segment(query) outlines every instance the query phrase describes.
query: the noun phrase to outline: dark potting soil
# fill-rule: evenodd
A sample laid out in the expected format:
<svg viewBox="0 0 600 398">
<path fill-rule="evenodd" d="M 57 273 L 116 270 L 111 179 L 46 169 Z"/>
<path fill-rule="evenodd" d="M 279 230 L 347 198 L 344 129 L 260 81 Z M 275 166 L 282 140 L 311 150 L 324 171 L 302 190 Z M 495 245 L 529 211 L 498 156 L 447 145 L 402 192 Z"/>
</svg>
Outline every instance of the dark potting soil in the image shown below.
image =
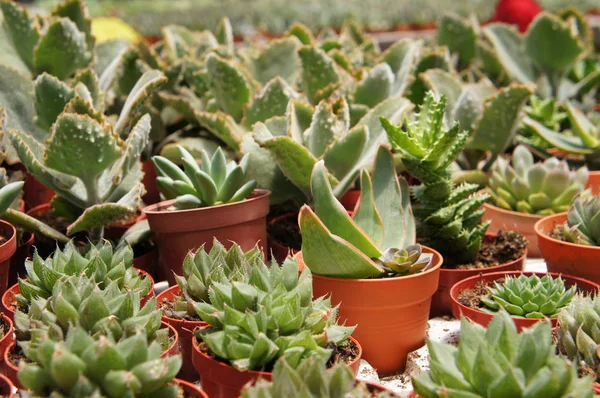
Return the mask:
<svg viewBox="0 0 600 398">
<path fill-rule="evenodd" d="M 203 320 L 196 315 L 192 316 L 187 311 L 184 316 L 179 316 L 180 312 L 176 312 L 174 306 L 174 302 L 165 298 L 163 298 L 160 304 L 160 309 L 164 316 L 175 319 L 189 321 L 194 321 L 199 322 Z"/>
<path fill-rule="evenodd" d="M 15 367 L 19 367 L 20 362 L 23 361 L 26 363 L 34 363 L 25 356 L 23 352 L 18 343 L 16 343 L 13 347 L 9 353 L 9 360 Z"/>
<path fill-rule="evenodd" d="M 489 296 L 489 292 L 486 288 L 489 284 L 483 281 L 478 281 L 473 288 L 469 288 L 462 290 L 456 300 L 463 305 L 468 306 L 466 307 L 477 309 L 483 306 L 481 302 L 481 298 Z M 500 283 L 504 280 L 504 278 L 496 280 Z"/>
<path fill-rule="evenodd" d="M 150 252 L 155 248 L 155 243 L 151 240 L 148 239 L 144 240 L 132 247 L 132 249 L 134 253 L 134 258 L 136 258 L 146 254 Z"/>
<path fill-rule="evenodd" d="M 269 223 L 267 227 L 268 235 L 276 242 L 286 247 L 296 250 L 301 250 L 302 239 L 299 226 L 298 227 L 297 215 L 282 219 L 275 223 Z"/>
<path fill-rule="evenodd" d="M 510 231 L 498 231 L 493 241 L 484 241 L 481 246 L 475 261 L 469 264 L 464 264 L 454 265 L 450 263 L 446 265 L 446 259 L 445 259 L 443 268 L 460 269 L 472 269 L 487 268 L 507 263 L 518 259 L 523 256 L 527 245 L 527 241 L 521 233 Z"/>
</svg>

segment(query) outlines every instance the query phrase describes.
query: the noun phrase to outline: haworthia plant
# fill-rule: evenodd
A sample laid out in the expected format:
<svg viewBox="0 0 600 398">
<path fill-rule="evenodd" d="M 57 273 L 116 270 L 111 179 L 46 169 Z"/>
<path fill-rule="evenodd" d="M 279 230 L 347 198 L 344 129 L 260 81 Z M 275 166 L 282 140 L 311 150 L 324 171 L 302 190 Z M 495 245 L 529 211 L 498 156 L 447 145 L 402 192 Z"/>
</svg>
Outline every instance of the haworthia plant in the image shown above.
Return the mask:
<svg viewBox="0 0 600 398">
<path fill-rule="evenodd" d="M 299 222 L 302 237 L 302 253 L 305 264 L 315 274 L 333 277 L 358 279 L 362 278 L 405 275 L 421 272 L 431 267 L 432 254 L 422 254 L 422 247 L 416 243 L 415 224 L 411 209 L 408 186 L 405 180 L 397 178 L 391 153 L 385 147 L 380 147 L 375 162 L 375 170 L 372 179 L 364 169 L 361 175 L 361 192 L 358 204 L 352 217 L 348 213 L 334 196 L 326 174 L 323 161 L 319 161 L 312 171 L 311 186 L 315 207 L 315 212 L 305 204 L 300 211 Z"/>
<path fill-rule="evenodd" d="M 576 197 L 573 201 L 567 213 L 567 221 L 560 227 L 562 237 L 565 241 L 588 246 L 600 246 L 600 196 L 593 196 L 588 189 Z"/>
</svg>

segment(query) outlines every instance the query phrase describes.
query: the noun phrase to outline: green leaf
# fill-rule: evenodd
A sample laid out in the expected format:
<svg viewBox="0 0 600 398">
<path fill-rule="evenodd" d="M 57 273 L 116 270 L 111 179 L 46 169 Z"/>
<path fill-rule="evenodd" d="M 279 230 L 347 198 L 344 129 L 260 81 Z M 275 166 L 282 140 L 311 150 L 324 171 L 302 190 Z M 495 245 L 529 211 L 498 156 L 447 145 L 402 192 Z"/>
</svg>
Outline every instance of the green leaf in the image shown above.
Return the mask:
<svg viewBox="0 0 600 398">
<path fill-rule="evenodd" d="M 335 141 L 340 126 L 338 123 L 330 105 L 323 101 L 319 103 L 316 109 L 310 126 L 304 136 L 305 144 L 308 149 L 316 158 L 320 158 L 323 154 L 328 146 Z"/>
<path fill-rule="evenodd" d="M 314 47 L 304 46 L 299 51 L 302 67 L 301 83 L 302 91 L 307 94 L 312 103 L 319 102 L 315 100 L 318 92 L 329 85 L 340 81 L 340 77 L 331 58 L 322 50 Z"/>
<path fill-rule="evenodd" d="M 229 18 L 225 17 L 220 20 L 218 25 L 215 31 L 215 36 L 219 44 L 220 44 L 226 47 L 228 53 L 233 54 L 234 47 L 234 40 L 232 27 Z"/>
<path fill-rule="evenodd" d="M 87 43 L 89 49 L 93 49 L 95 42 L 95 37 L 92 35 L 91 20 L 88 16 L 87 8 L 82 0 L 68 0 L 62 2 L 55 8 L 53 10 L 51 15 L 68 18 L 74 22 L 79 30 L 85 34 Z"/>
<path fill-rule="evenodd" d="M 579 137 L 584 145 L 589 148 L 594 148 L 599 147 L 600 143 L 596 137 L 599 136 L 598 129 L 581 111 L 576 108 L 569 102 L 567 102 L 566 106 L 573 132 Z"/>
<path fill-rule="evenodd" d="M 452 115 L 452 110 L 455 110 L 455 105 L 463 92 L 463 88 L 460 81 L 455 78 L 452 74 L 441 69 L 431 69 L 421 74 L 421 77 L 427 86 L 433 91 L 437 98 L 445 96 L 447 103 L 445 116 L 449 119 Z"/>
<path fill-rule="evenodd" d="M 299 218 L 300 229 L 303 236 L 302 249 L 303 258 L 306 265 L 314 274 L 326 276 L 358 279 L 378 276 L 382 274 L 382 270 L 359 250 L 343 239 L 331 234 L 325 226 L 308 206 L 304 205 L 300 211 Z"/>
<path fill-rule="evenodd" d="M 583 143 L 579 137 L 569 136 L 563 133 L 559 133 L 549 129 L 540 123 L 526 116 L 523 121 L 524 126 L 526 126 L 528 130 L 538 135 L 553 146 L 568 153 L 587 155 L 594 153 L 594 150 L 589 148 Z"/>
<path fill-rule="evenodd" d="M 211 53 L 206 58 L 206 67 L 215 98 L 220 108 L 229 114 L 237 121 L 241 120 L 244 109 L 251 99 L 251 86 L 242 72 L 228 61 L 223 59 L 216 55 Z"/>
<path fill-rule="evenodd" d="M 37 117 L 36 122 L 42 129 L 49 131 L 52 125 L 63 111 L 68 102 L 75 97 L 75 92 L 68 86 L 57 78 L 46 73 L 44 73 L 37 77 L 34 84 L 35 96 L 35 101 Z"/>
<path fill-rule="evenodd" d="M 300 67 L 300 59 L 298 55 L 298 49 L 301 44 L 297 38 L 292 36 L 282 38 L 269 41 L 266 47 L 255 57 L 251 57 L 248 61 L 248 68 L 253 75 L 261 84 L 265 84 L 275 78 L 278 77 L 291 85 L 295 86 L 298 76 Z"/>
<path fill-rule="evenodd" d="M 365 149 L 365 145 L 369 137 L 368 126 L 361 125 L 352 129 L 345 135 L 333 142 L 327 149 L 323 156 L 323 159 L 328 170 L 333 176 L 340 180 L 347 176 L 360 158 Z"/>
<path fill-rule="evenodd" d="M 268 119 L 274 116 L 281 116 L 285 115 L 288 102 L 291 98 L 295 98 L 299 95 L 280 77 L 276 77 L 268 82 L 263 89 L 252 101 L 245 110 L 244 117 L 242 123 L 246 128 L 251 129 L 255 122 L 264 122 Z"/>
<path fill-rule="evenodd" d="M 214 113 L 208 112 L 195 112 L 195 116 L 199 124 L 206 129 L 223 142 L 234 151 L 239 151 L 244 132 L 233 118 L 228 114 L 218 111 Z"/>
<path fill-rule="evenodd" d="M 459 68 L 460 70 L 467 68 L 476 55 L 476 44 L 477 34 L 472 24 L 468 21 L 455 14 L 445 14 L 439 21 L 437 27 L 437 43 L 448 47 L 451 52 L 458 54 Z"/>
<path fill-rule="evenodd" d="M 535 70 L 525 49 L 525 40 L 517 31 L 515 27 L 505 24 L 493 23 L 482 29 L 485 35 L 491 43 L 499 60 L 509 77 L 518 81 L 524 84 L 535 83 L 537 79 Z"/>
<path fill-rule="evenodd" d="M 367 75 L 358 85 L 354 94 L 354 102 L 358 104 L 363 104 L 368 106 L 371 108 L 373 107 L 390 96 L 392 92 L 394 80 L 394 76 L 390 67 L 387 63 L 381 63 L 372 68 Z"/>
<path fill-rule="evenodd" d="M 361 190 L 360 191 L 360 198 L 353 216 L 354 221 L 371 239 L 374 243 L 380 247 L 383 241 L 384 233 L 384 227 L 382 219 L 376 208 L 371 179 L 367 171 L 363 170 L 361 174 L 360 181 Z"/>
<path fill-rule="evenodd" d="M 390 97 L 401 96 L 409 85 L 413 84 L 414 78 L 414 71 L 419 58 L 422 45 L 420 41 L 409 39 L 404 39 L 396 42 L 389 47 L 381 56 L 381 60 L 387 63 L 391 68 L 394 75 L 394 83 L 392 92 Z"/>
<path fill-rule="evenodd" d="M 30 17 L 25 9 L 17 3 L 13 1 L 1 1 L 0 8 L 2 11 L 4 23 L 8 33 L 9 31 L 15 49 L 23 60 L 30 70 L 33 69 L 33 53 L 40 37 L 39 28 L 35 22 L 35 20 Z"/>
</svg>

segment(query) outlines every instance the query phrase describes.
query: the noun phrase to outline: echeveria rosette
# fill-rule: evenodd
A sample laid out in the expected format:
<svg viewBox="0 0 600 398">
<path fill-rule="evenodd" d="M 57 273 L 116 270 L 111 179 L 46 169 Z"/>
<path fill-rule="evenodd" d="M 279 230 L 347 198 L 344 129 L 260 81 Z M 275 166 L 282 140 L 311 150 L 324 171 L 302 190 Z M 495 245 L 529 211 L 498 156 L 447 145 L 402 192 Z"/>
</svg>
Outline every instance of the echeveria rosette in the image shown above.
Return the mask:
<svg viewBox="0 0 600 398">
<path fill-rule="evenodd" d="M 589 377 L 578 378 L 577 370 L 574 364 L 557 355 L 552 340 L 551 323 L 546 321 L 539 322 L 518 334 L 515 324 L 506 311 L 500 311 L 492 320 L 486 329 L 463 317 L 461 321 L 461 334 L 458 346 L 429 340 L 427 344 L 430 355 L 430 371 L 421 373 L 413 377 L 413 385 L 417 393 L 424 398 L 439 398 L 451 396 L 474 398 L 537 397 L 558 398 L 568 396 L 586 398 L 593 398 L 592 381 Z"/>
<path fill-rule="evenodd" d="M 482 297 L 481 302 L 486 306 L 482 309 L 495 312 L 503 308 L 512 315 L 528 318 L 556 318 L 561 309 L 568 304 L 577 291 L 577 286 L 575 285 L 568 289 L 565 286 L 564 281 L 560 276 L 555 278 L 550 275 L 539 276 L 535 275 L 528 276 L 522 275 L 518 277 L 507 276 L 502 282 L 494 281 L 494 285 L 486 287 L 490 297 Z"/>
<path fill-rule="evenodd" d="M 299 217 L 299 223 L 302 236 L 302 253 L 305 264 L 314 274 L 332 277 L 359 279 L 364 278 L 407 275 L 421 272 L 431 267 L 433 255 L 423 253 L 420 245 L 416 244 L 415 231 L 415 224 L 410 205 L 410 200 L 406 181 L 397 177 L 391 152 L 381 145 L 377 153 L 373 178 L 364 169 L 361 174 L 361 190 L 358 204 L 352 217 L 348 213 L 334 196 L 323 161 L 318 162 L 314 167 L 311 179 L 311 189 L 315 207 L 314 211 L 306 205 L 302 207 Z"/>
<path fill-rule="evenodd" d="M 307 267 L 299 275 L 297 262 L 288 257 L 280 268 L 275 262 L 268 268 L 264 263 L 254 268 L 249 275 L 238 281 L 230 281 L 214 282 L 209 289 L 210 303 L 199 302 L 194 305 L 197 313 L 203 321 L 207 322 L 210 326 L 196 331 L 197 338 L 205 343 L 211 352 L 219 358 L 225 360 L 238 370 L 257 370 L 271 365 L 274 360 L 284 356 L 291 366 L 295 367 L 305 359 L 314 356 L 326 363 L 332 352 L 328 345 L 344 344 L 355 328 L 337 325 L 337 307 L 332 307 L 329 299 L 322 298 L 312 299 L 312 280 L 310 271 Z"/>
<path fill-rule="evenodd" d="M 525 146 L 519 145 L 514 149 L 510 163 L 505 158 L 498 158 L 491 170 L 491 176 L 488 191 L 492 197 L 495 205 L 501 208 L 530 214 L 549 215 L 567 211 L 574 197 L 585 189 L 589 175 L 587 167 L 583 166 L 575 171 L 571 171 L 567 162 L 556 158 L 549 158 L 542 162 L 534 163 L 534 157 Z"/>
<path fill-rule="evenodd" d="M 574 243 L 589 246 L 600 246 L 600 196 L 593 196 L 588 189 L 575 198 L 567 213 L 567 220 L 565 224 L 561 226 L 561 232 L 563 240 Z"/>
</svg>

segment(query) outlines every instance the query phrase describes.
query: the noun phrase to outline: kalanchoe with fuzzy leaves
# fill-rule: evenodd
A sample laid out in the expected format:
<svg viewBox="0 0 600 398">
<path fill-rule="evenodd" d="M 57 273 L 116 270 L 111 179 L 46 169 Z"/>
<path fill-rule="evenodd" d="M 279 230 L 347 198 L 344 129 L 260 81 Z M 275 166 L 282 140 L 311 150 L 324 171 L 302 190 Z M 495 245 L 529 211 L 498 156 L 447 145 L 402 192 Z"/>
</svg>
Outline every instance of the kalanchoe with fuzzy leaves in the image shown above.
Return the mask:
<svg viewBox="0 0 600 398">
<path fill-rule="evenodd" d="M 315 355 L 325 363 L 331 355 L 331 349 L 327 348 L 329 344 L 344 344 L 355 328 L 337 325 L 337 307 L 332 308 L 329 299 L 321 298 L 312 300 L 312 280 L 310 270 L 305 268 L 299 276 L 298 265 L 289 257 L 280 268 L 275 262 L 270 268 L 263 264 L 254 268 L 250 274 L 239 281 L 230 281 L 214 282 L 209 290 L 211 304 L 201 302 L 195 304 L 196 311 L 202 320 L 211 326 L 195 331 L 199 341 L 204 341 L 210 351 L 219 358 L 226 360 L 235 368 L 241 370 L 254 370 L 271 365 L 275 359 L 285 355 L 290 365 L 295 367 L 304 359 Z"/>
<path fill-rule="evenodd" d="M 108 287 L 114 281 L 119 289 L 126 289 L 137 292 L 143 297 L 150 291 L 151 281 L 133 267 L 133 250 L 127 245 L 122 245 L 114 249 L 109 241 L 104 241 L 96 245 L 91 244 L 84 256 L 80 253 L 71 240 L 62 251 L 58 246 L 54 253 L 45 260 L 40 257 L 36 251 L 32 259 L 26 260 L 25 267 L 27 272 L 26 279 L 19 279 L 20 292 L 16 297 L 19 306 L 27 308 L 29 302 L 35 298 L 49 298 L 58 279 L 64 276 L 79 276 L 84 274 L 94 279 L 101 289 Z"/>
<path fill-rule="evenodd" d="M 588 189 L 574 199 L 572 204 L 567 213 L 567 220 L 565 224 L 561 226 L 562 238 L 566 241 L 578 244 L 590 246 L 600 246 L 600 196 L 593 196 Z"/>
<path fill-rule="evenodd" d="M 130 337 L 116 342 L 112 338 L 102 335 L 96 340 L 80 327 L 70 327 L 65 341 L 56 341 L 50 338 L 43 339 L 36 350 L 40 362 L 23 365 L 18 373 L 19 379 L 28 391 L 21 393 L 28 397 L 52 397 L 56 396 L 67 397 L 104 396 L 114 398 L 127 396 L 134 397 L 153 397 L 176 398 L 180 393 L 178 386 L 173 384 L 173 380 L 181 367 L 181 356 L 161 358 L 162 348 L 155 342 L 149 343 L 145 335 L 142 331 Z"/>
<path fill-rule="evenodd" d="M 452 345 L 429 340 L 427 344 L 431 358 L 430 363 L 431 370 L 413 377 L 413 385 L 417 393 L 424 398 L 439 398 L 451 396 L 498 398 L 511 397 L 539 397 L 556 398 L 569 396 L 573 397 L 590 398 L 594 396 L 591 386 L 591 380 L 587 377 L 578 379 L 576 367 L 554 353 L 555 349 L 552 340 L 550 322 L 540 322 L 518 334 L 515 324 L 506 311 L 502 311 L 492 319 L 487 329 L 477 324 L 473 324 L 464 317 L 461 321 L 461 336 L 458 348 Z"/>
<path fill-rule="evenodd" d="M 412 193 L 418 202 L 413 208 L 417 221 L 417 236 L 422 239 L 421 243 L 436 249 L 447 259 L 452 259 L 456 264 L 472 262 L 475 258 L 490 222 L 480 223 L 484 210 L 479 207 L 489 199 L 489 195 L 485 193 L 476 193 L 479 185 L 466 183 L 457 186 L 452 180 L 449 167 L 463 148 L 469 136 L 468 132 L 461 129 L 457 121 L 448 129 L 443 127 L 444 110 L 446 106 L 445 96 L 436 101 L 433 93 L 429 92 L 415 120 L 405 120 L 405 126 L 394 126 L 385 118 L 380 119 L 386 131 L 393 148 L 399 153 L 408 173 L 421 181 L 421 185 L 412 187 Z"/>
<path fill-rule="evenodd" d="M 244 157 L 238 165 L 233 162 L 228 163 L 222 150 L 218 147 L 211 160 L 206 152 L 202 150 L 201 168 L 193 157 L 185 148 L 178 146 L 184 166 L 184 171 L 171 161 L 161 156 L 152 157 L 158 175 L 157 182 L 160 191 L 166 199 L 176 199 L 174 206 L 179 209 L 215 206 L 222 204 L 236 202 L 246 199 L 258 184 L 253 180 L 245 182 L 247 165 L 247 157 Z"/>
<path fill-rule="evenodd" d="M 551 158 L 535 164 L 533 156 L 526 147 L 519 145 L 514 149 L 510 163 L 505 158 L 498 158 L 491 170 L 489 192 L 496 206 L 504 209 L 527 213 L 542 215 L 549 215 L 566 211 L 575 196 L 585 189 L 589 175 L 588 169 L 584 166 L 575 171 L 571 171 L 566 161 L 562 161 L 557 158 Z"/>
<path fill-rule="evenodd" d="M 574 285 L 567 290 L 561 277 L 554 278 L 550 275 L 545 275 L 541 278 L 534 274 L 528 277 L 524 275 L 517 277 L 507 276 L 503 282 L 494 281 L 494 286 L 488 286 L 489 297 L 482 297 L 481 300 L 486 309 L 494 312 L 502 308 L 512 315 L 528 318 L 541 318 L 546 317 L 555 318 L 563 307 L 568 304 L 576 292 L 578 286 Z"/>
<path fill-rule="evenodd" d="M 175 312 L 169 316 L 181 317 L 187 314 L 195 317 L 194 302 L 211 302 L 209 291 L 214 282 L 220 282 L 224 279 L 232 281 L 243 279 L 245 275 L 249 274 L 253 268 L 259 267 L 264 263 L 262 251 L 257 247 L 244 253 L 238 244 L 233 244 L 228 251 L 219 241 L 214 240 L 212 249 L 207 253 L 202 245 L 195 253 L 189 253 L 183 261 L 183 276 L 175 275 L 175 279 L 182 293 L 182 296 L 174 296 L 173 306 Z"/>
<path fill-rule="evenodd" d="M 242 391 L 241 398 L 269 398 L 276 397 L 299 398 L 319 398 L 325 396 L 332 398 L 367 398 L 373 396 L 363 382 L 357 382 L 351 369 L 345 363 L 338 363 L 328 370 L 324 363 L 316 358 L 308 358 L 295 368 L 289 365 L 284 356 L 276 362 L 273 371 L 272 381 L 261 379 L 257 380 L 254 385 L 246 385 Z M 376 396 L 381 398 L 394 397 L 392 393 L 384 392 Z"/>
</svg>

